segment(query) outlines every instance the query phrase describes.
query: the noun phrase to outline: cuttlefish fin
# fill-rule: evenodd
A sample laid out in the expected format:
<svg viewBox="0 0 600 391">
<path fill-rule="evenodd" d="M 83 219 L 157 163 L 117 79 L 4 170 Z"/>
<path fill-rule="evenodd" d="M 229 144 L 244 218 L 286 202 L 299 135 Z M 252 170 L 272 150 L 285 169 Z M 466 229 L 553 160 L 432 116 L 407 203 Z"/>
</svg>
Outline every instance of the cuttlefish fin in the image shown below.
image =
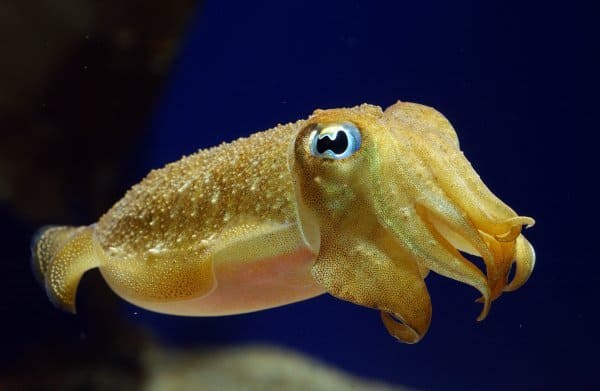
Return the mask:
<svg viewBox="0 0 600 391">
<path fill-rule="evenodd" d="M 401 342 L 416 343 L 423 337 L 429 328 L 431 317 L 431 303 L 422 274 L 417 265 L 411 258 L 392 253 L 384 243 L 374 243 L 357 237 L 353 237 L 349 236 L 338 236 L 333 243 L 329 242 L 321 248 L 312 270 L 313 277 L 335 297 L 364 306 L 381 310 L 382 320 L 389 333 Z"/>
<path fill-rule="evenodd" d="M 32 266 L 36 276 L 45 289 L 50 300 L 58 307 L 71 312 L 75 313 L 75 298 L 77 287 L 81 278 L 85 272 L 100 265 L 103 257 L 103 251 L 93 238 L 93 227 L 48 226 L 40 229 L 33 239 L 31 248 L 32 252 Z"/>
</svg>

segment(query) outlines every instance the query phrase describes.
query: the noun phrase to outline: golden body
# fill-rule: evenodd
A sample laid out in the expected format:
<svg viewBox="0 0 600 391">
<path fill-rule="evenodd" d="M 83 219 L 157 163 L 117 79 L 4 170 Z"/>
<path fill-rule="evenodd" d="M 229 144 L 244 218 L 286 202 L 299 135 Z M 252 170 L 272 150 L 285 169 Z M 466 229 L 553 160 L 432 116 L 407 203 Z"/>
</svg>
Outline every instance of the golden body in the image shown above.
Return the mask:
<svg viewBox="0 0 600 391">
<path fill-rule="evenodd" d="M 343 299 L 382 310 L 382 320 L 392 335 L 405 342 L 416 342 L 427 332 L 432 309 L 424 280 L 429 269 L 473 286 L 481 292 L 484 304 L 483 319 L 491 302 L 504 290 L 515 289 L 526 281 L 534 265 L 534 251 L 520 233 L 522 224 L 533 224 L 533 219 L 520 217 L 489 192 L 460 151 L 456 134 L 446 119 L 430 107 L 400 102 L 383 111 L 376 106 L 364 105 L 353 108 L 316 111 L 309 119 L 278 127 L 188 156 L 148 175 L 94 225 L 80 228 L 52 227 L 42 230 L 34 242 L 34 265 L 54 303 L 73 311 L 78 280 L 85 271 L 97 266 L 113 290 L 128 301 L 156 311 L 185 315 L 221 315 L 253 311 L 294 302 L 326 292 Z M 362 135 L 362 144 L 351 156 L 336 160 L 316 156 L 311 147 L 315 125 L 353 123 Z M 481 256 L 486 264 L 486 275 L 465 258 L 457 250 Z M 507 285 L 507 275 L 513 262 L 517 268 L 514 280 Z"/>
</svg>

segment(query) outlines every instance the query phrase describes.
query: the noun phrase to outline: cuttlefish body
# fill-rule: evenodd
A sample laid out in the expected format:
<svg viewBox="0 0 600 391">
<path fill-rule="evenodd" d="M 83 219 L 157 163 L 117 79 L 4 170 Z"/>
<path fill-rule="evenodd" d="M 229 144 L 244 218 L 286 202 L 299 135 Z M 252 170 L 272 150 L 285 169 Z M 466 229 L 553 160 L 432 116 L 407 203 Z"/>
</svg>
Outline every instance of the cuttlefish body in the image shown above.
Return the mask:
<svg viewBox="0 0 600 391">
<path fill-rule="evenodd" d="M 519 288 L 528 278 L 534 266 L 534 250 L 521 233 L 522 225 L 533 225 L 532 218 L 519 216 L 489 191 L 461 152 L 456 133 L 445 117 L 430 107 L 400 101 L 383 111 L 375 105 L 316 111 L 308 119 L 284 125 L 191 155 L 149 174 L 95 224 L 84 227 L 55 226 L 42 228 L 33 240 L 33 266 L 54 304 L 74 312 L 76 287 L 83 273 L 97 266 L 112 289 L 124 299 L 144 308 L 164 313 L 206 316 L 249 312 L 303 300 L 327 292 L 336 297 L 380 310 L 385 327 L 398 340 L 409 343 L 419 342 L 429 327 L 432 307 L 424 279 L 430 270 L 470 285 L 480 291 L 483 310 L 478 319 L 485 318 L 491 302 L 503 292 Z M 479 255 L 485 265 L 485 274 L 460 253 Z M 514 277 L 508 283 L 508 274 L 515 263 Z"/>
</svg>

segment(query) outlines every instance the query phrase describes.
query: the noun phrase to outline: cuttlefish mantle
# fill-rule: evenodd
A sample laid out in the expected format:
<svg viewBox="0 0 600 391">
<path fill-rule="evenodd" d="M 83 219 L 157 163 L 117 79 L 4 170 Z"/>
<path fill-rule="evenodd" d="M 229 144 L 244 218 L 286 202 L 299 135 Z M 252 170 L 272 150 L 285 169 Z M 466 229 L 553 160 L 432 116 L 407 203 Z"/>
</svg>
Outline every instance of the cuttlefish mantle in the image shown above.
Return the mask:
<svg viewBox="0 0 600 391">
<path fill-rule="evenodd" d="M 325 293 L 364 306 L 380 309 L 385 328 L 398 340 L 414 344 L 426 334 L 431 320 L 431 302 L 424 280 L 430 270 L 474 287 L 480 292 L 483 306 L 479 319 L 486 317 L 491 302 L 505 291 L 515 290 L 526 282 L 534 266 L 535 252 L 521 232 L 523 226 L 533 226 L 534 220 L 517 214 L 487 188 L 460 150 L 456 132 L 446 118 L 430 107 L 399 101 L 385 110 L 366 104 L 357 107 L 315 111 L 308 119 L 277 127 L 235 141 L 204 150 L 151 172 L 94 224 L 83 227 L 53 226 L 40 229 L 32 244 L 34 269 L 53 303 L 74 313 L 76 288 L 84 272 L 97 267 L 111 288 L 125 300 L 151 310 L 178 315 L 207 316 L 243 313 L 283 305 Z M 461 254 L 466 252 L 481 258 L 486 267 L 483 271 Z M 507 279 L 514 264 L 515 271 L 511 281 Z"/>
</svg>

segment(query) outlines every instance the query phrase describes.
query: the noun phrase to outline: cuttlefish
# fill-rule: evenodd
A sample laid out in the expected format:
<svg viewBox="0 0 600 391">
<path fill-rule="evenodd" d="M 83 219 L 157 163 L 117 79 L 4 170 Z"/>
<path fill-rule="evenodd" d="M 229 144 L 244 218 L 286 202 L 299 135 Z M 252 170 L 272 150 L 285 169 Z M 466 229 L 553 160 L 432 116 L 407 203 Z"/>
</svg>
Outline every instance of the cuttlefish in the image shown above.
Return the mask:
<svg viewBox="0 0 600 391">
<path fill-rule="evenodd" d="M 385 110 L 367 103 L 356 107 L 316 111 L 307 119 L 276 127 L 232 142 L 201 151 L 151 172 L 95 223 L 85 227 L 51 226 L 42 228 L 34 238 L 32 248 L 34 270 L 54 304 L 74 313 L 76 289 L 84 272 L 96 267 L 114 292 L 135 305 L 158 312 L 194 316 L 214 316 L 249 312 L 287 304 L 327 293 L 344 300 L 380 310 L 383 323 L 391 335 L 402 342 L 415 343 L 427 333 L 431 318 L 431 302 L 424 280 L 430 270 L 478 289 L 483 307 L 478 320 L 486 317 L 492 301 L 506 291 L 513 291 L 525 283 L 534 268 L 535 252 L 520 230 L 534 223 L 533 219 L 517 214 L 487 188 L 461 151 L 455 130 L 444 116 L 432 108 L 414 103 L 398 102 Z M 471 261 L 465 253 L 481 258 L 481 268 Z"/>
</svg>

